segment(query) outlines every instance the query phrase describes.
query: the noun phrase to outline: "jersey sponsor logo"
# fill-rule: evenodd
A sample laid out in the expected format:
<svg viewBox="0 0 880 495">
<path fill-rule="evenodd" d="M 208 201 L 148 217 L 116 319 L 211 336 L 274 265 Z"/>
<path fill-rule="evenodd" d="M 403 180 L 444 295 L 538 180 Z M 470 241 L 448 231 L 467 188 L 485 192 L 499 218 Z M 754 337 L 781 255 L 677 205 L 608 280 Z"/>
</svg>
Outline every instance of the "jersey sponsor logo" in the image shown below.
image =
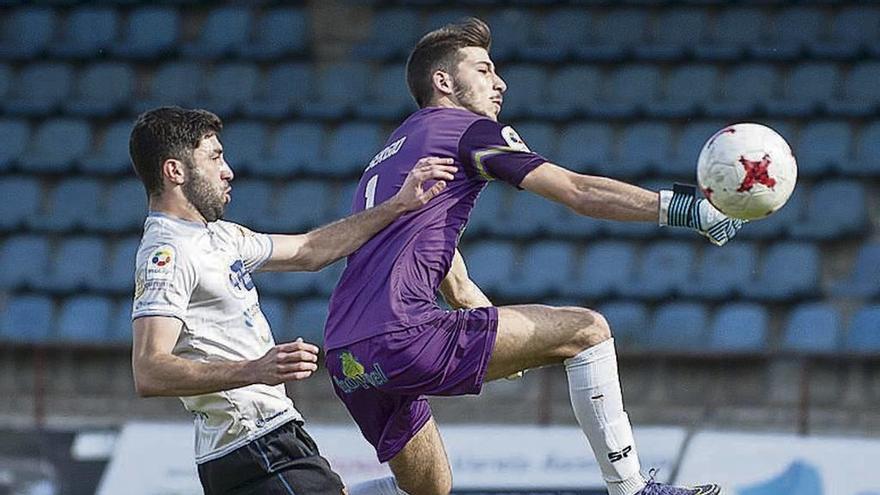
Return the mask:
<svg viewBox="0 0 880 495">
<path fill-rule="evenodd" d="M 176 255 L 174 248 L 169 245 L 164 245 L 153 251 L 148 260 L 146 267 L 145 281 L 156 280 L 164 280 L 171 279 L 173 275 Z"/>
<path fill-rule="evenodd" d="M 345 351 L 340 354 L 343 377 L 332 376 L 335 383 L 344 393 L 351 393 L 358 389 L 368 389 L 371 387 L 378 387 L 387 383 L 388 379 L 381 367 L 378 363 L 374 363 L 371 371 L 367 371 L 365 367 L 349 352 Z"/>
<path fill-rule="evenodd" d="M 386 147 L 372 158 L 365 170 L 366 172 L 375 166 L 399 152 L 407 137 L 404 136 Z"/>
<path fill-rule="evenodd" d="M 233 295 L 238 298 L 243 298 L 247 292 L 252 290 L 255 287 L 250 273 L 246 270 L 243 262 L 239 259 L 230 265 L 230 273 L 228 274 L 229 286 Z"/>
<path fill-rule="evenodd" d="M 505 126 L 501 131 L 502 137 L 511 149 L 518 151 L 525 152 L 531 152 L 531 151 L 526 144 L 514 129 L 510 126 Z"/>
</svg>

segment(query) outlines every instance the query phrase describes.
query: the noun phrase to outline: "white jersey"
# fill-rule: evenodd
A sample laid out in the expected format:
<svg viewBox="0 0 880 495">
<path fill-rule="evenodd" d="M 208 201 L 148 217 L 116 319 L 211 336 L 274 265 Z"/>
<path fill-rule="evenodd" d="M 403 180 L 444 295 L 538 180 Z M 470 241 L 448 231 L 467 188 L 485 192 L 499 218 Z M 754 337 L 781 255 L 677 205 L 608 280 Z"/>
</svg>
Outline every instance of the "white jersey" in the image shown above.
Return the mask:
<svg viewBox="0 0 880 495">
<path fill-rule="evenodd" d="M 167 316 L 179 319 L 183 324 L 180 336 L 173 350 L 175 356 L 202 362 L 223 360 L 234 361 L 258 359 L 275 345 L 268 323 L 259 306 L 258 295 L 250 274 L 268 260 L 273 249 L 270 236 L 255 233 L 234 223 L 219 221 L 203 224 L 152 212 L 145 221 L 143 237 L 137 253 L 135 290 L 132 319 L 148 316 Z M 274 386 L 256 384 L 231 390 L 181 398 L 186 408 L 195 415 L 195 455 L 198 464 L 220 457 L 291 420 L 303 420 L 281 384 Z"/>
</svg>

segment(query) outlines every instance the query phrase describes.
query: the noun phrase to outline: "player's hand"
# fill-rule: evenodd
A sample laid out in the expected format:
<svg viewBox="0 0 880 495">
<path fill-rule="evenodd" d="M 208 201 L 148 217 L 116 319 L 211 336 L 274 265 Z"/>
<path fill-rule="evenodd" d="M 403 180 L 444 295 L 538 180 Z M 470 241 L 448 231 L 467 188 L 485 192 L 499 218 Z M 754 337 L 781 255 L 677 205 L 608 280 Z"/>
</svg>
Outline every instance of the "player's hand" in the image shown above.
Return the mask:
<svg viewBox="0 0 880 495">
<path fill-rule="evenodd" d="M 706 200 L 696 198 L 696 190 L 694 186 L 675 184 L 672 191 L 665 190 L 660 192 L 660 225 L 691 228 L 705 236 L 715 245 L 722 246 L 735 236 L 738 230 L 744 225 L 746 221 L 728 217 L 719 211 Z"/>
<path fill-rule="evenodd" d="M 249 363 L 254 382 L 270 385 L 275 385 L 289 381 L 307 379 L 317 368 L 318 354 L 319 350 L 317 346 L 305 342 L 300 338 L 293 342 L 276 345 L 260 358 Z"/>
<path fill-rule="evenodd" d="M 443 190 L 449 181 L 453 180 L 458 167 L 452 166 L 453 158 L 426 157 L 419 160 L 409 173 L 400 189 L 392 199 L 403 212 L 414 210 L 423 206 Z M 428 190 L 423 189 L 424 183 L 430 180 L 436 181 Z"/>
</svg>

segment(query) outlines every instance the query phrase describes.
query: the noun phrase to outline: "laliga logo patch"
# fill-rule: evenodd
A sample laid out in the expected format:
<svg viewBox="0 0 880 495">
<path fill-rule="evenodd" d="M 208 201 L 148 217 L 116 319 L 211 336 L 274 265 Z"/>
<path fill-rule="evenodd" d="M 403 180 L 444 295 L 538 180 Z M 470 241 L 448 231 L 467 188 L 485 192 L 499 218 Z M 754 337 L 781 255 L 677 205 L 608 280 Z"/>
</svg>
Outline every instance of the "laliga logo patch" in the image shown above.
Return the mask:
<svg viewBox="0 0 880 495">
<path fill-rule="evenodd" d="M 245 270 L 244 263 L 240 260 L 236 260 L 230 267 L 230 272 L 228 276 L 230 285 L 229 286 L 233 295 L 238 298 L 243 298 L 247 292 L 254 288 L 253 280 L 249 272 Z"/>
<path fill-rule="evenodd" d="M 501 135 L 509 147 L 517 151 L 526 152 L 530 152 L 530 150 L 526 144 L 514 129 L 510 126 L 506 126 L 501 131 Z"/>
<path fill-rule="evenodd" d="M 174 248 L 169 245 L 164 245 L 153 251 L 149 258 L 147 263 L 145 280 L 164 280 L 171 279 L 173 274 L 176 255 Z"/>
</svg>

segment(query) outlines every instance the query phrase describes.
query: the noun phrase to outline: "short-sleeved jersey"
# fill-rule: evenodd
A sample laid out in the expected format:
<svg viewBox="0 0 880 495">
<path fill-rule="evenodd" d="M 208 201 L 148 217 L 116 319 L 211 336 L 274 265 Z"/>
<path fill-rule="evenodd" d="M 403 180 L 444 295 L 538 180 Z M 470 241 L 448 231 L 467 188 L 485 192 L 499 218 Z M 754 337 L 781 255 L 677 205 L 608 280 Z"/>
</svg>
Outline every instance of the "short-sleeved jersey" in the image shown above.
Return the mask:
<svg viewBox="0 0 880 495">
<path fill-rule="evenodd" d="M 423 156 L 451 157 L 458 168 L 455 177 L 439 195 L 422 208 L 403 215 L 349 256 L 347 266 L 331 298 L 325 333 L 325 346 L 329 351 L 377 335 L 424 324 L 438 316 L 437 290 L 450 267 L 458 242 L 479 194 L 490 180 L 499 179 L 517 187 L 527 174 L 547 160 L 531 152 L 512 128 L 466 110 L 446 108 L 426 108 L 413 113 L 390 135 L 384 147 L 367 166 L 356 190 L 352 210 L 358 212 L 388 199 L 396 193 L 415 164 Z"/>
<path fill-rule="evenodd" d="M 176 356 L 197 361 L 234 361 L 258 359 L 275 345 L 269 325 L 260 308 L 257 291 L 250 274 L 267 261 L 273 251 L 270 236 L 255 233 L 234 223 L 219 221 L 206 224 L 188 221 L 153 212 L 146 219 L 141 243 L 137 253 L 135 289 L 132 318 L 155 316 L 175 317 L 184 324 L 173 351 Z M 257 384 L 230 390 L 181 398 L 186 408 L 194 414 L 196 431 L 195 442 L 196 462 L 201 463 L 221 456 L 293 419 L 303 419 L 287 396 L 283 385 L 273 386 Z"/>
</svg>

